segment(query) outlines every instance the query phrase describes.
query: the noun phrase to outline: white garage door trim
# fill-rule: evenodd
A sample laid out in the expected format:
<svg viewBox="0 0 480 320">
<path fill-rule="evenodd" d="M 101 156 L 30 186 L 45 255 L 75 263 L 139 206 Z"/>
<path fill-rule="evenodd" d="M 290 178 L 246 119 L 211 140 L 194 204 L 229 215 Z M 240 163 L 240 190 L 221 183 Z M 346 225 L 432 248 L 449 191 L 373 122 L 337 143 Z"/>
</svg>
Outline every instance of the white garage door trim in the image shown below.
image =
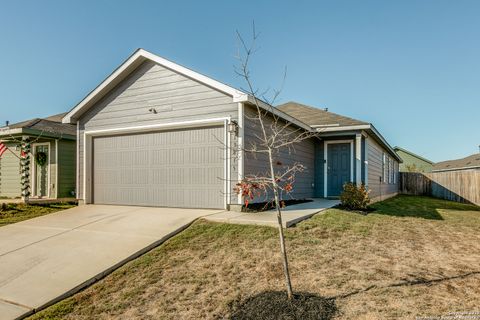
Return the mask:
<svg viewBox="0 0 480 320">
<path fill-rule="evenodd" d="M 92 137 L 115 135 L 129 133 L 141 133 L 155 130 L 156 131 L 186 128 L 197 128 L 209 126 L 224 125 L 224 139 L 226 146 L 224 149 L 224 209 L 227 209 L 231 193 L 229 189 L 230 163 L 230 136 L 227 131 L 228 125 L 231 121 L 231 117 L 223 117 L 221 118 L 215 118 L 178 122 L 151 125 L 127 127 L 96 130 L 88 130 L 84 131 L 84 140 L 83 187 L 83 199 L 85 204 L 92 203 L 92 196 L 91 192 L 92 188 Z"/>
</svg>

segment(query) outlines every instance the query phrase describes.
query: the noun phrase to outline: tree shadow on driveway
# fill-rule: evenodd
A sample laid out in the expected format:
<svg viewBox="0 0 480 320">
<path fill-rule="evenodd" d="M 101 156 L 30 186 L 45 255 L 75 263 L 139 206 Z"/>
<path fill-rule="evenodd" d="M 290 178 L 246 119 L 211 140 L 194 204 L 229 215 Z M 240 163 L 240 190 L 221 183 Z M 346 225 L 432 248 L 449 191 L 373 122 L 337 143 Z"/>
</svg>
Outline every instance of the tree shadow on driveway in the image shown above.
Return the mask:
<svg viewBox="0 0 480 320">
<path fill-rule="evenodd" d="M 230 316 L 226 319 L 235 320 L 245 320 L 249 319 L 268 320 L 295 320 L 299 319 L 310 320 L 325 320 L 332 319 L 337 311 L 335 300 L 321 297 L 313 294 L 300 292 L 295 294 L 295 298 L 290 302 L 287 298 L 286 292 L 282 291 L 266 291 L 250 297 L 243 301 L 231 304 L 231 309 Z"/>
</svg>

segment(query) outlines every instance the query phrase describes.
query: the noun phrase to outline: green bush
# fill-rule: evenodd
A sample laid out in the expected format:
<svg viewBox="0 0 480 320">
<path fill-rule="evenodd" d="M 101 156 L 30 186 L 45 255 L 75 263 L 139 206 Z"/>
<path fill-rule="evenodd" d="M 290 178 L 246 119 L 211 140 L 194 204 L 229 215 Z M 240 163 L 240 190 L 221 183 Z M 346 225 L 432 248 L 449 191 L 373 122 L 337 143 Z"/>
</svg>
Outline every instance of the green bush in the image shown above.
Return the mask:
<svg viewBox="0 0 480 320">
<path fill-rule="evenodd" d="M 345 183 L 343 187 L 343 191 L 340 196 L 341 204 L 344 208 L 351 210 L 366 210 L 368 205 L 370 202 L 369 194 L 370 192 L 363 183 L 359 186 L 351 182 Z"/>
</svg>

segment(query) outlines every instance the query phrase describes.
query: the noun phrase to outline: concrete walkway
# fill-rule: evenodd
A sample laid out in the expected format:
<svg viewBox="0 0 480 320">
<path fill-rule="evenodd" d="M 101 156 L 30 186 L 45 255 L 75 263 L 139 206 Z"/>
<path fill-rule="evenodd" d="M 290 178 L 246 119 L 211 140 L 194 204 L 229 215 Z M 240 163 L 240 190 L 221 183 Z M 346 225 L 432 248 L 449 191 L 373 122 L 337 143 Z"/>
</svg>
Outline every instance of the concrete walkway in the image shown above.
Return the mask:
<svg viewBox="0 0 480 320">
<path fill-rule="evenodd" d="M 338 200 L 332 200 L 320 198 L 315 198 L 313 201 L 295 205 L 288 206 L 282 210 L 282 220 L 284 227 L 290 227 L 301 221 L 309 218 L 318 213 L 334 206 L 340 203 Z M 271 210 L 266 212 L 252 213 L 225 211 L 204 218 L 211 221 L 238 224 L 251 224 L 260 225 L 277 226 L 277 220 L 275 211 Z"/>
<path fill-rule="evenodd" d="M 204 210 L 93 205 L 81 206 L 14 224 L 0 227 L 0 320 L 13 319 L 30 314 L 35 310 L 56 302 L 90 284 L 124 263 L 151 249 L 185 228 L 196 219 L 203 216 L 220 212 L 220 210 Z"/>
</svg>

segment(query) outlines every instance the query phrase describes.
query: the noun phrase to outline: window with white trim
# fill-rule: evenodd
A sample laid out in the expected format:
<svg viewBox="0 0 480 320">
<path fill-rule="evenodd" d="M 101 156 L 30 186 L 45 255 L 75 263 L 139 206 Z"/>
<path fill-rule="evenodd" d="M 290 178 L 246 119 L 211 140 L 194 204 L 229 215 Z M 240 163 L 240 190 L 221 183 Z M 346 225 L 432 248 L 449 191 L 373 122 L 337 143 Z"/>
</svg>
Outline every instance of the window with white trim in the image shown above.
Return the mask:
<svg viewBox="0 0 480 320">
<path fill-rule="evenodd" d="M 393 179 L 393 183 L 396 184 L 397 182 L 397 166 L 398 164 L 395 160 L 394 163 L 394 168 Z"/>
<path fill-rule="evenodd" d="M 382 167 L 383 182 L 386 183 L 387 181 L 387 163 L 387 157 L 385 152 L 383 152 Z"/>
<path fill-rule="evenodd" d="M 389 184 L 392 184 L 393 182 L 393 175 L 394 171 L 393 164 L 393 160 L 390 156 L 388 159 L 389 167 Z"/>
</svg>

